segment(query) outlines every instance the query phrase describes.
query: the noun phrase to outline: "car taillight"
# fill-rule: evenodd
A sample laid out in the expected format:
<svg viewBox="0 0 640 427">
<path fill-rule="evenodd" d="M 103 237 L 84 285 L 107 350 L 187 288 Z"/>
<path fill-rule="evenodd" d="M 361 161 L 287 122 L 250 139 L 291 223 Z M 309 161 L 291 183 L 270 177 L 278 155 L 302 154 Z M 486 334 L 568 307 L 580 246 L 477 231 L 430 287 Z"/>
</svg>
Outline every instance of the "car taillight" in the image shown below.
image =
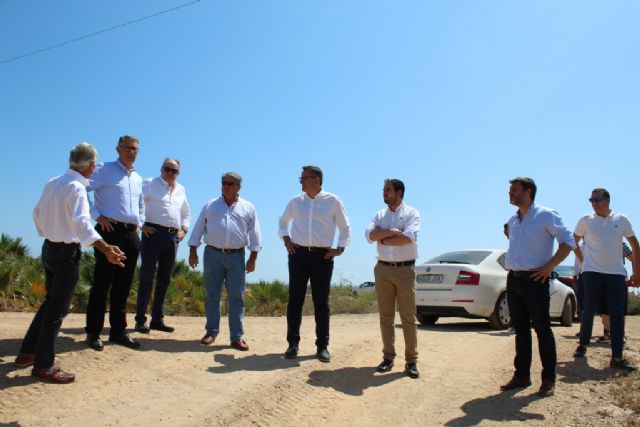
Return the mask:
<svg viewBox="0 0 640 427">
<path fill-rule="evenodd" d="M 461 270 L 459 273 L 455 285 L 479 285 L 480 278 L 480 274 L 476 272 L 472 272 Z"/>
</svg>

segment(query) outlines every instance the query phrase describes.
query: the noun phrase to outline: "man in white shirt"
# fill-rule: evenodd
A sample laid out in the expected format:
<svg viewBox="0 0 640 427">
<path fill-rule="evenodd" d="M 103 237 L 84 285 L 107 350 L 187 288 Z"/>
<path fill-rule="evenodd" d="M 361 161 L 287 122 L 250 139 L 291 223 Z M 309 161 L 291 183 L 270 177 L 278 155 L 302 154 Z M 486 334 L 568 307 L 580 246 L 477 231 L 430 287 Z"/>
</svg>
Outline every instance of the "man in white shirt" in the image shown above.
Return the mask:
<svg viewBox="0 0 640 427">
<path fill-rule="evenodd" d="M 199 264 L 197 249 L 203 239 L 206 246 L 204 252 L 204 284 L 206 293 L 205 308 L 207 320 L 205 328 L 206 332 L 200 341 L 204 346 L 213 344 L 220 330 L 220 302 L 223 282 L 226 286 L 228 299 L 228 315 L 231 346 L 240 351 L 248 351 L 249 347 L 243 338 L 244 332 L 243 324 L 244 308 L 245 272 L 253 272 L 261 242 L 259 222 L 254 205 L 239 196 L 243 177 L 233 172 L 227 172 L 222 177 L 222 196 L 208 201 L 204 206 L 193 228 L 189 243 L 190 248 L 189 265 L 194 268 Z M 245 247 L 249 247 L 250 255 L 245 265 Z"/>
<path fill-rule="evenodd" d="M 93 228 L 91 224 L 86 188 L 89 183 L 87 179 L 93 172 L 97 159 L 97 152 L 94 147 L 86 143 L 81 143 L 71 149 L 69 161 L 69 168 L 65 174 L 51 179 L 46 185 L 33 213 L 34 221 L 39 235 L 45 238 L 42 250 L 42 261 L 45 273 L 46 295 L 27 332 L 18 355 L 14 363 L 18 367 L 23 368 L 33 365 L 32 375 L 43 380 L 56 383 L 68 383 L 74 381 L 76 375 L 63 371 L 54 365 L 54 343 L 64 318 L 68 313 L 79 276 L 80 261 L 82 254 L 81 243 L 88 247 L 92 246 L 103 253 L 108 262 L 124 268 L 125 255 L 118 247 L 107 244 Z"/>
<path fill-rule="evenodd" d="M 279 235 L 283 240 L 288 253 L 289 283 L 289 298 L 287 310 L 287 340 L 289 344 L 285 354 L 286 359 L 294 359 L 298 355 L 303 307 L 308 281 L 311 285 L 316 327 L 316 357 L 323 362 L 330 362 L 330 355 L 328 351 L 329 337 L 329 319 L 330 315 L 329 302 L 330 286 L 334 262 L 334 257 L 341 255 L 350 242 L 350 225 L 343 204 L 337 196 L 322 190 L 323 174 L 318 166 L 304 166 L 300 181 L 303 193 L 291 199 L 279 220 Z M 332 248 L 336 227 L 339 231 L 336 249 Z"/>
<path fill-rule="evenodd" d="M 377 212 L 367 227 L 365 235 L 369 243 L 377 242 L 378 262 L 374 269 L 382 339 L 383 343 L 383 361 L 377 367 L 377 372 L 389 372 L 394 365 L 395 353 L 395 308 L 397 303 L 401 319 L 405 344 L 405 373 L 412 378 L 419 378 L 419 373 L 416 363 L 418 358 L 417 341 L 417 327 L 415 321 L 416 308 L 415 295 L 415 261 L 418 257 L 417 248 L 417 236 L 420 229 L 420 216 L 417 210 L 403 202 L 405 191 L 404 183 L 397 179 L 389 179 L 384 182 L 383 193 L 383 200 L 388 207 Z"/>
<path fill-rule="evenodd" d="M 594 212 L 585 215 L 578 221 L 574 233 L 575 241 L 584 239 L 582 277 L 585 292 L 583 315 L 581 321 L 580 344 L 574 354 L 575 357 L 585 357 L 588 345 L 591 338 L 594 314 L 601 301 L 605 301 L 610 320 L 612 358 L 609 365 L 613 368 L 632 372 L 637 369 L 623 358 L 624 336 L 624 314 L 627 289 L 625 284 L 626 272 L 623 265 L 622 241 L 625 237 L 632 248 L 632 264 L 633 268 L 632 283 L 640 283 L 639 244 L 635 236 L 630 222 L 626 216 L 610 209 L 610 194 L 605 188 L 597 188 L 592 191 L 590 201 Z"/>
<path fill-rule="evenodd" d="M 135 330 L 142 333 L 149 333 L 151 329 L 170 333 L 174 331 L 174 327 L 165 324 L 163 307 L 167 291 L 169 286 L 179 244 L 187 233 L 190 222 L 190 211 L 184 187 L 176 181 L 180 171 L 180 162 L 176 159 L 166 158 L 162 164 L 160 177 L 143 181 L 142 190 L 145 207 L 145 222 L 142 227 L 140 280 L 137 298 L 136 321 Z M 150 325 L 146 326 L 146 312 L 150 297 L 154 276 L 156 276 L 156 283 Z"/>
</svg>

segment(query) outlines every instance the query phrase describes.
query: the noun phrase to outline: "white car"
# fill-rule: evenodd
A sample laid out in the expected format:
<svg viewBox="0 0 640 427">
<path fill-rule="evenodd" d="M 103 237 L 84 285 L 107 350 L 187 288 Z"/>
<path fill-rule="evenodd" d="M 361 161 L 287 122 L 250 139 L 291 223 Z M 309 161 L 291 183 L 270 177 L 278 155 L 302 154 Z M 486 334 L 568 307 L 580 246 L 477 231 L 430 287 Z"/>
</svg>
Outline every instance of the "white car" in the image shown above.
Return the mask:
<svg viewBox="0 0 640 427">
<path fill-rule="evenodd" d="M 358 294 L 367 292 L 371 292 L 375 291 L 375 282 L 367 281 L 368 282 L 363 282 L 362 284 L 355 286 L 352 287 L 354 294 Z"/>
<path fill-rule="evenodd" d="M 509 327 L 511 322 L 506 294 L 507 271 L 505 267 L 505 250 L 487 249 L 485 250 L 465 250 L 445 253 L 429 260 L 423 264 L 415 267 L 417 318 L 422 325 L 432 325 L 441 317 L 486 318 L 494 329 L 503 329 Z M 563 326 L 571 326 L 576 310 L 576 298 L 573 290 L 556 279 L 555 273 L 550 280 L 550 314 L 552 319 L 559 319 Z"/>
</svg>

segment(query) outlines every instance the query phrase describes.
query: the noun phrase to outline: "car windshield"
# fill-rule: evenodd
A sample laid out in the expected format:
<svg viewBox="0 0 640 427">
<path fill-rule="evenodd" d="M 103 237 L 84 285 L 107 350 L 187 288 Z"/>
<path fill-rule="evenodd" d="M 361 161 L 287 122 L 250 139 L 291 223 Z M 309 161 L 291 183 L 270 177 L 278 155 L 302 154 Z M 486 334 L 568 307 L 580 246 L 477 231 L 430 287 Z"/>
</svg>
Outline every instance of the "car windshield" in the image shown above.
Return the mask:
<svg viewBox="0 0 640 427">
<path fill-rule="evenodd" d="M 491 251 L 459 251 L 455 252 L 448 252 L 435 257 L 425 262 L 424 264 L 468 264 L 475 265 L 479 264 L 491 254 Z"/>
<path fill-rule="evenodd" d="M 564 265 L 560 265 L 556 267 L 554 271 L 556 271 L 560 277 L 564 277 L 573 276 L 574 272 L 574 270 L 573 266 Z"/>
</svg>

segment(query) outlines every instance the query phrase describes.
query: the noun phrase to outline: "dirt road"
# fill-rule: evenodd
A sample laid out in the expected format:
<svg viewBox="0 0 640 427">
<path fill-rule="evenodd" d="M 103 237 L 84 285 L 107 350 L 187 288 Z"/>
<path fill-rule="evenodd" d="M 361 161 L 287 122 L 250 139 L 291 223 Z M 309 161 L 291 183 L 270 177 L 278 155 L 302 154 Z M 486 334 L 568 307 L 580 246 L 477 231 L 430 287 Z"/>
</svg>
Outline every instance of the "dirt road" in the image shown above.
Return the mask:
<svg viewBox="0 0 640 427">
<path fill-rule="evenodd" d="M 429 425 L 465 426 L 472 425 L 507 425 L 612 426 L 625 425 L 630 412 L 615 406 L 611 391 L 614 372 L 607 368 L 611 350 L 603 346 L 592 345 L 587 361 L 575 362 L 571 354 L 576 346 L 576 326 L 569 328 L 554 326 L 558 349 L 558 378 L 556 396 L 544 399 L 538 398 L 540 364 L 535 348 L 532 376 L 533 386 L 519 391 L 500 393 L 498 387 L 512 375 L 513 337 L 509 332 L 490 330 L 487 322 L 448 318 L 431 327 L 419 327 L 420 378 L 414 381 L 402 373 L 402 356 L 389 374 L 376 374 L 373 367 L 382 359 L 377 315 L 344 315 L 332 317 L 330 350 L 334 358 L 327 365 L 314 359 L 314 318 L 304 317 L 301 356 L 298 360 L 284 360 L 286 320 L 282 318 L 246 318 L 246 339 L 251 348 L 247 353 L 230 349 L 225 317 L 222 332 L 212 347 L 199 345 L 204 323 L 202 318 L 168 318 L 167 323 L 176 326 L 176 333 L 168 334 L 154 331 L 148 336 L 134 334 L 142 343 L 141 350 L 135 351 L 107 343 L 103 352 L 95 352 L 84 345 L 84 315 L 69 315 L 63 325 L 57 348 L 59 365 L 77 375 L 76 383 L 66 385 L 45 384 L 32 379 L 29 369 L 15 369 L 12 364 L 32 315 L 28 313 L 0 313 L 0 425 L 42 426 L 69 425 L 145 425 L 190 426 L 220 425 L 247 426 L 353 425 L 358 426 Z M 640 317 L 629 317 L 627 325 L 627 357 L 638 364 L 640 343 Z M 401 329 L 397 328 L 397 352 L 402 355 L 404 350 Z"/>
</svg>

